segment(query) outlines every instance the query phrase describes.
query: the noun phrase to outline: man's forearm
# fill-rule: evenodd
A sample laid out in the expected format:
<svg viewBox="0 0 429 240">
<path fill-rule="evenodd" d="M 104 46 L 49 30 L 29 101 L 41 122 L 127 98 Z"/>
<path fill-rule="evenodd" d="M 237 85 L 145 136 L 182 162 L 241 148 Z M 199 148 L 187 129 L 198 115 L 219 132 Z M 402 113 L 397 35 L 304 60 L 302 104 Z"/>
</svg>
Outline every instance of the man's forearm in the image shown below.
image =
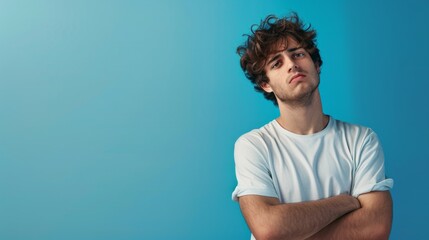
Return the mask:
<svg viewBox="0 0 429 240">
<path fill-rule="evenodd" d="M 340 239 L 378 239 L 376 240 L 388 239 L 390 231 L 392 218 L 392 202 L 390 194 L 387 190 L 386 192 L 373 192 L 361 197 L 362 208 L 360 208 L 343 216 L 327 226 L 319 232 L 307 239 L 315 239 L 320 240 L 327 239 L 331 240 Z"/>
<path fill-rule="evenodd" d="M 252 232 L 258 240 L 261 239 L 303 239 L 313 235 L 343 215 L 360 207 L 358 200 L 351 196 L 347 195 L 342 195 L 320 200 L 297 203 L 290 203 L 282 204 L 278 203 L 272 204 L 263 204 L 259 201 L 252 202 L 255 198 L 248 198 L 244 197 L 239 201 L 245 218 Z"/>
</svg>

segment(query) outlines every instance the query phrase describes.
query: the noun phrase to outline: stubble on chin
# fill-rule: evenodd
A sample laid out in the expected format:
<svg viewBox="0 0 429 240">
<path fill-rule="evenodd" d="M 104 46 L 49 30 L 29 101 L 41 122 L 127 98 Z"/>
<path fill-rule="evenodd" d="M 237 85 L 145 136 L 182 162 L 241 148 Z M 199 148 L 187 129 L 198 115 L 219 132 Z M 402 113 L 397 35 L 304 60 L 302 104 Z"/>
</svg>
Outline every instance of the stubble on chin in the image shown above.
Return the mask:
<svg viewBox="0 0 429 240">
<path fill-rule="evenodd" d="M 314 86 L 306 91 L 301 92 L 293 96 L 288 95 L 282 96 L 277 96 L 277 100 L 293 108 L 305 107 L 311 105 L 314 100 L 314 95 L 316 91 L 318 88 L 320 82 L 319 82 Z"/>
</svg>

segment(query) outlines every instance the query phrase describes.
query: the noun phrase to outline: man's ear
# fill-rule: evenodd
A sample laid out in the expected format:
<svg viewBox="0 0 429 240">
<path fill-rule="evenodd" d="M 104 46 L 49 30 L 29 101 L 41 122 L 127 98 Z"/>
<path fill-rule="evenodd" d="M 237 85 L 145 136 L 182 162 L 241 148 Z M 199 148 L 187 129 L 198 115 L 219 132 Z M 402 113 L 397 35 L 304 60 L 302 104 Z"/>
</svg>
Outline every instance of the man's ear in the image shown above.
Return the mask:
<svg viewBox="0 0 429 240">
<path fill-rule="evenodd" d="M 266 82 L 262 82 L 259 86 L 266 92 L 269 93 L 273 92 L 273 91 L 270 85 L 268 85 L 270 84 Z"/>
<path fill-rule="evenodd" d="M 321 73 L 321 69 L 319 64 L 316 64 L 316 69 L 319 75 Z"/>
</svg>

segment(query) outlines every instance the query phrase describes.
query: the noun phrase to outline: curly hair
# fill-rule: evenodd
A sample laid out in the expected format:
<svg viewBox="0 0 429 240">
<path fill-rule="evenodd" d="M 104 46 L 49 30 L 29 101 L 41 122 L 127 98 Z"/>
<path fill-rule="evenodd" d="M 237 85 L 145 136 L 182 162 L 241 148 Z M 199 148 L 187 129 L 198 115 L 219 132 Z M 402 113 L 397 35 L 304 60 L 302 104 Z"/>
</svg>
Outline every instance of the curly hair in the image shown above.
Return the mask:
<svg viewBox="0 0 429 240">
<path fill-rule="evenodd" d="M 297 41 L 299 45 L 307 51 L 311 57 L 314 63 L 320 67 L 323 63 L 318 49 L 316 43 L 316 31 L 309 25 L 307 26 L 301 21 L 296 13 L 292 13 L 289 17 L 279 18 L 273 15 L 270 15 L 260 22 L 259 26 L 255 24 L 251 26 L 251 35 L 245 34 L 242 36 L 247 36 L 247 40 L 236 49 L 240 57 L 240 65 L 246 76 L 252 83 L 256 91 L 263 93 L 265 98 L 272 101 L 276 105 L 278 105 L 275 95 L 272 93 L 265 92 L 261 87 L 261 83 L 268 83 L 269 81 L 264 69 L 269 56 L 277 52 L 280 44 L 287 44 L 287 38 L 290 37 Z"/>
</svg>

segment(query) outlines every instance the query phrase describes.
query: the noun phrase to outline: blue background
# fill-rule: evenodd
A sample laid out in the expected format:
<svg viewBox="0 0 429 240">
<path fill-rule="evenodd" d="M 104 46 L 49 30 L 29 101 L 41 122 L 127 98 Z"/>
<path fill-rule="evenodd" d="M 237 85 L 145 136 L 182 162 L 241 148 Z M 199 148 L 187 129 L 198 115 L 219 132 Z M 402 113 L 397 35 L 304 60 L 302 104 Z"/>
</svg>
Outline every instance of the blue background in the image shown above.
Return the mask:
<svg viewBox="0 0 429 240">
<path fill-rule="evenodd" d="M 233 160 L 233 144 L 238 136 L 275 118 L 278 110 L 253 89 L 240 70 L 235 48 L 244 41 L 242 34 L 249 32 L 249 27 L 269 14 L 285 15 L 294 9 L 318 31 L 318 42 L 324 62 L 322 73 L 321 91 L 325 112 L 339 119 L 372 127 L 381 139 L 385 150 L 387 174 L 394 179 L 394 222 L 391 239 L 425 239 L 429 212 L 426 178 L 429 165 L 427 150 L 429 146 L 428 67 L 429 52 L 427 19 L 429 6 L 425 1 L 305 1 L 227 1 L 156 0 L 136 1 L 49 1 L 1 1 L 0 9 L 0 239 L 248 239 L 249 232 L 236 203 L 229 200 L 236 183 Z"/>
</svg>

